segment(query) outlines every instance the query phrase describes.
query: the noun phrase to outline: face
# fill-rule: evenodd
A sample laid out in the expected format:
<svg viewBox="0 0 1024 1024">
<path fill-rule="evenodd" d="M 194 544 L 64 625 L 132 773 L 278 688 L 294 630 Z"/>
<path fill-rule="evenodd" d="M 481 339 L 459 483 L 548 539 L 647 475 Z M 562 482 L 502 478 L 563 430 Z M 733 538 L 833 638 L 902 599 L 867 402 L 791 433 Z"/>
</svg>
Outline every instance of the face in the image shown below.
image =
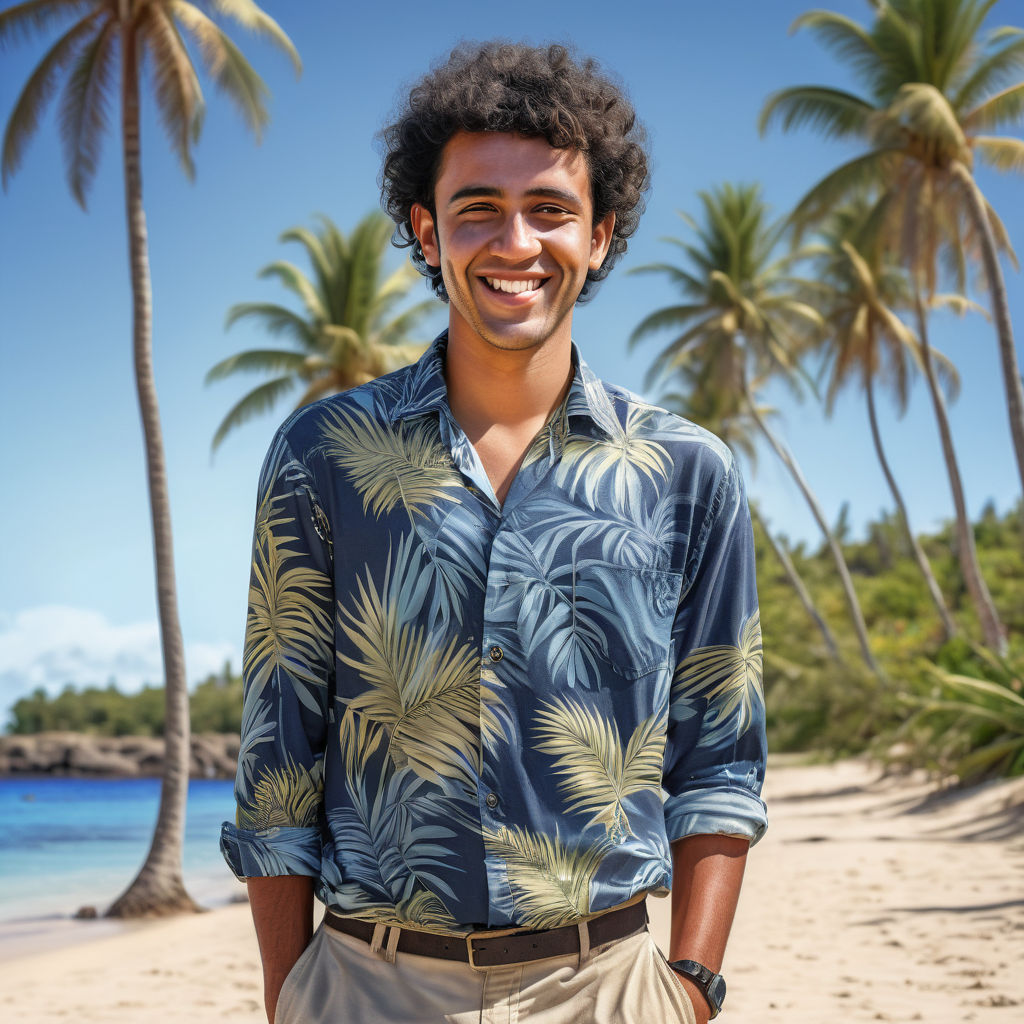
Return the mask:
<svg viewBox="0 0 1024 1024">
<path fill-rule="evenodd" d="M 500 350 L 529 350 L 552 340 L 570 341 L 572 309 L 590 270 L 599 268 L 609 248 L 614 221 L 614 213 L 594 225 L 589 173 L 584 157 L 578 151 L 552 148 L 543 138 L 529 138 L 510 133 L 460 133 L 452 137 L 444 148 L 434 195 L 436 216 L 419 203 L 411 209 L 412 224 L 429 265 L 440 268 L 450 301 L 450 336 L 472 336 Z"/>
</svg>

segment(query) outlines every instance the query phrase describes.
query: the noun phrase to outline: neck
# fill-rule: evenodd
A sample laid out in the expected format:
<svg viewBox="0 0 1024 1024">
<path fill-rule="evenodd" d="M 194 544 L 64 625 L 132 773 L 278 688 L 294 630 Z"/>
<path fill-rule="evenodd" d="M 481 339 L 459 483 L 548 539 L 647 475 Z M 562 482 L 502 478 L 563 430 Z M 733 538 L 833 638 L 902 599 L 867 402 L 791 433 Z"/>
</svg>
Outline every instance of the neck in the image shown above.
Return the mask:
<svg viewBox="0 0 1024 1024">
<path fill-rule="evenodd" d="M 493 428 L 536 433 L 563 399 L 572 378 L 571 341 L 567 333 L 565 339 L 553 339 L 535 348 L 520 351 L 498 349 L 479 338 L 475 332 L 450 331 L 445 366 L 449 405 L 453 415 L 472 442 Z"/>
</svg>

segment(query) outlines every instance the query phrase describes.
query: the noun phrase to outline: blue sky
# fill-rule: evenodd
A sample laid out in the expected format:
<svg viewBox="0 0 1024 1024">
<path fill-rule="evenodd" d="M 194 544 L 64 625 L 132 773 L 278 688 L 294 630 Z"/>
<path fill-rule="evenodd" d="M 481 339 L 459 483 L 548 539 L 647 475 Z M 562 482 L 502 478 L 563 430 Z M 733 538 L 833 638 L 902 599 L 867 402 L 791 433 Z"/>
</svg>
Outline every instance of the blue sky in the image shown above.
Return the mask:
<svg viewBox="0 0 1024 1024">
<path fill-rule="evenodd" d="M 697 211 L 696 192 L 725 180 L 762 182 L 767 200 L 780 215 L 849 150 L 806 132 L 758 138 L 755 119 L 771 90 L 797 83 L 847 84 L 844 74 L 808 34 L 787 35 L 789 23 L 810 5 L 789 0 L 613 4 L 600 0 L 549 5 L 526 31 L 510 32 L 507 8 L 465 3 L 346 5 L 311 2 L 263 4 L 291 36 L 305 63 L 298 79 L 281 53 L 239 32 L 234 36 L 270 87 L 272 123 L 258 147 L 223 97 L 204 81 L 208 104 L 194 183 L 188 183 L 167 147 L 150 104 L 143 111 L 144 184 L 154 296 L 154 349 L 172 499 L 180 605 L 191 677 L 195 680 L 241 650 L 256 475 L 272 433 L 288 406 L 232 435 L 211 461 L 209 440 L 225 411 L 254 381 L 202 384 L 209 366 L 233 352 L 264 343 L 256 327 L 223 328 L 225 312 L 235 302 L 285 298 L 256 272 L 272 259 L 302 257 L 277 241 L 279 232 L 326 212 L 346 231 L 378 202 L 375 135 L 409 83 L 460 40 L 506 36 L 538 42 L 568 41 L 620 76 L 647 126 L 653 158 L 653 188 L 639 233 L 595 300 L 575 314 L 574 335 L 597 374 L 640 391 L 656 342 L 628 354 L 624 340 L 646 311 L 674 300 L 668 285 L 653 277 L 626 276 L 629 267 L 671 256 L 661 237 L 685 231 L 676 211 Z M 104 683 L 113 675 L 125 687 L 160 679 L 147 498 L 130 354 L 130 314 L 120 155 L 116 134 L 108 135 L 87 214 L 76 207 L 65 184 L 55 113 L 51 108 L 0 203 L 0 419 L 4 497 L 0 505 L 0 709 L 36 685 Z M 1019 497 L 993 331 L 981 317 L 935 316 L 932 340 L 957 362 L 964 386 L 951 415 L 972 512 L 991 499 L 1003 511 Z M 848 500 L 854 531 L 891 504 L 872 451 L 861 398 L 846 396 L 828 423 L 813 398 L 800 405 L 779 393 L 783 430 L 831 519 Z M 885 411 L 883 430 L 917 530 L 932 529 L 951 515 L 951 503 L 927 396 L 919 386 L 903 421 Z M 748 477 L 749 489 L 777 530 L 817 545 L 817 530 L 793 485 L 767 450 Z M 979 181 L 1019 247 L 1024 243 L 1022 181 L 980 170 Z M 45 46 L 30 42 L 4 52 L 0 69 L 0 114 L 5 118 Z M 1005 267 L 1018 341 L 1024 332 L 1024 295 L 1020 275 Z M 1002 0 L 991 15 L 991 25 L 1024 22 L 1021 0 Z M 844 0 L 830 7 L 866 21 L 867 2 Z"/>
</svg>

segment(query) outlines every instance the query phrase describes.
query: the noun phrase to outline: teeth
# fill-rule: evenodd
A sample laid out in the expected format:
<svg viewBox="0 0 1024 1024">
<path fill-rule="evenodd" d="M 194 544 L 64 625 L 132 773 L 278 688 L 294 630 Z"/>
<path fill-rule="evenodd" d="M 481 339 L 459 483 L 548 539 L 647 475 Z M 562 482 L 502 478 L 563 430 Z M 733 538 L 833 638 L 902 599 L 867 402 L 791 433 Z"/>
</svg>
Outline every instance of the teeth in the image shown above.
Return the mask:
<svg viewBox="0 0 1024 1024">
<path fill-rule="evenodd" d="M 542 282 L 538 279 L 513 281 L 488 277 L 484 279 L 493 289 L 512 294 L 517 294 L 527 291 L 532 291 L 538 289 Z"/>
</svg>

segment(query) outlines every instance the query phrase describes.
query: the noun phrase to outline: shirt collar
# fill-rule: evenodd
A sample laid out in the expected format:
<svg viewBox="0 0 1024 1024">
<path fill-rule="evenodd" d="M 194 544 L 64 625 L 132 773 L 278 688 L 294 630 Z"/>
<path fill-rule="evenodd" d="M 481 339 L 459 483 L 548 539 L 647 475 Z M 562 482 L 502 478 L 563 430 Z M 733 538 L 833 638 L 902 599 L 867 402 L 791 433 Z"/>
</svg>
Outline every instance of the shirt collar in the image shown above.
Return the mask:
<svg viewBox="0 0 1024 1024">
<path fill-rule="evenodd" d="M 434 411 L 448 412 L 447 390 L 443 372 L 448 335 L 447 329 L 437 337 L 419 360 L 413 365 L 402 390 L 387 416 L 392 423 L 424 415 Z M 618 433 L 619 425 L 604 385 L 582 359 L 577 346 L 572 343 L 573 378 L 564 404 L 566 420 L 580 419 L 590 422 L 608 437 Z"/>
</svg>

